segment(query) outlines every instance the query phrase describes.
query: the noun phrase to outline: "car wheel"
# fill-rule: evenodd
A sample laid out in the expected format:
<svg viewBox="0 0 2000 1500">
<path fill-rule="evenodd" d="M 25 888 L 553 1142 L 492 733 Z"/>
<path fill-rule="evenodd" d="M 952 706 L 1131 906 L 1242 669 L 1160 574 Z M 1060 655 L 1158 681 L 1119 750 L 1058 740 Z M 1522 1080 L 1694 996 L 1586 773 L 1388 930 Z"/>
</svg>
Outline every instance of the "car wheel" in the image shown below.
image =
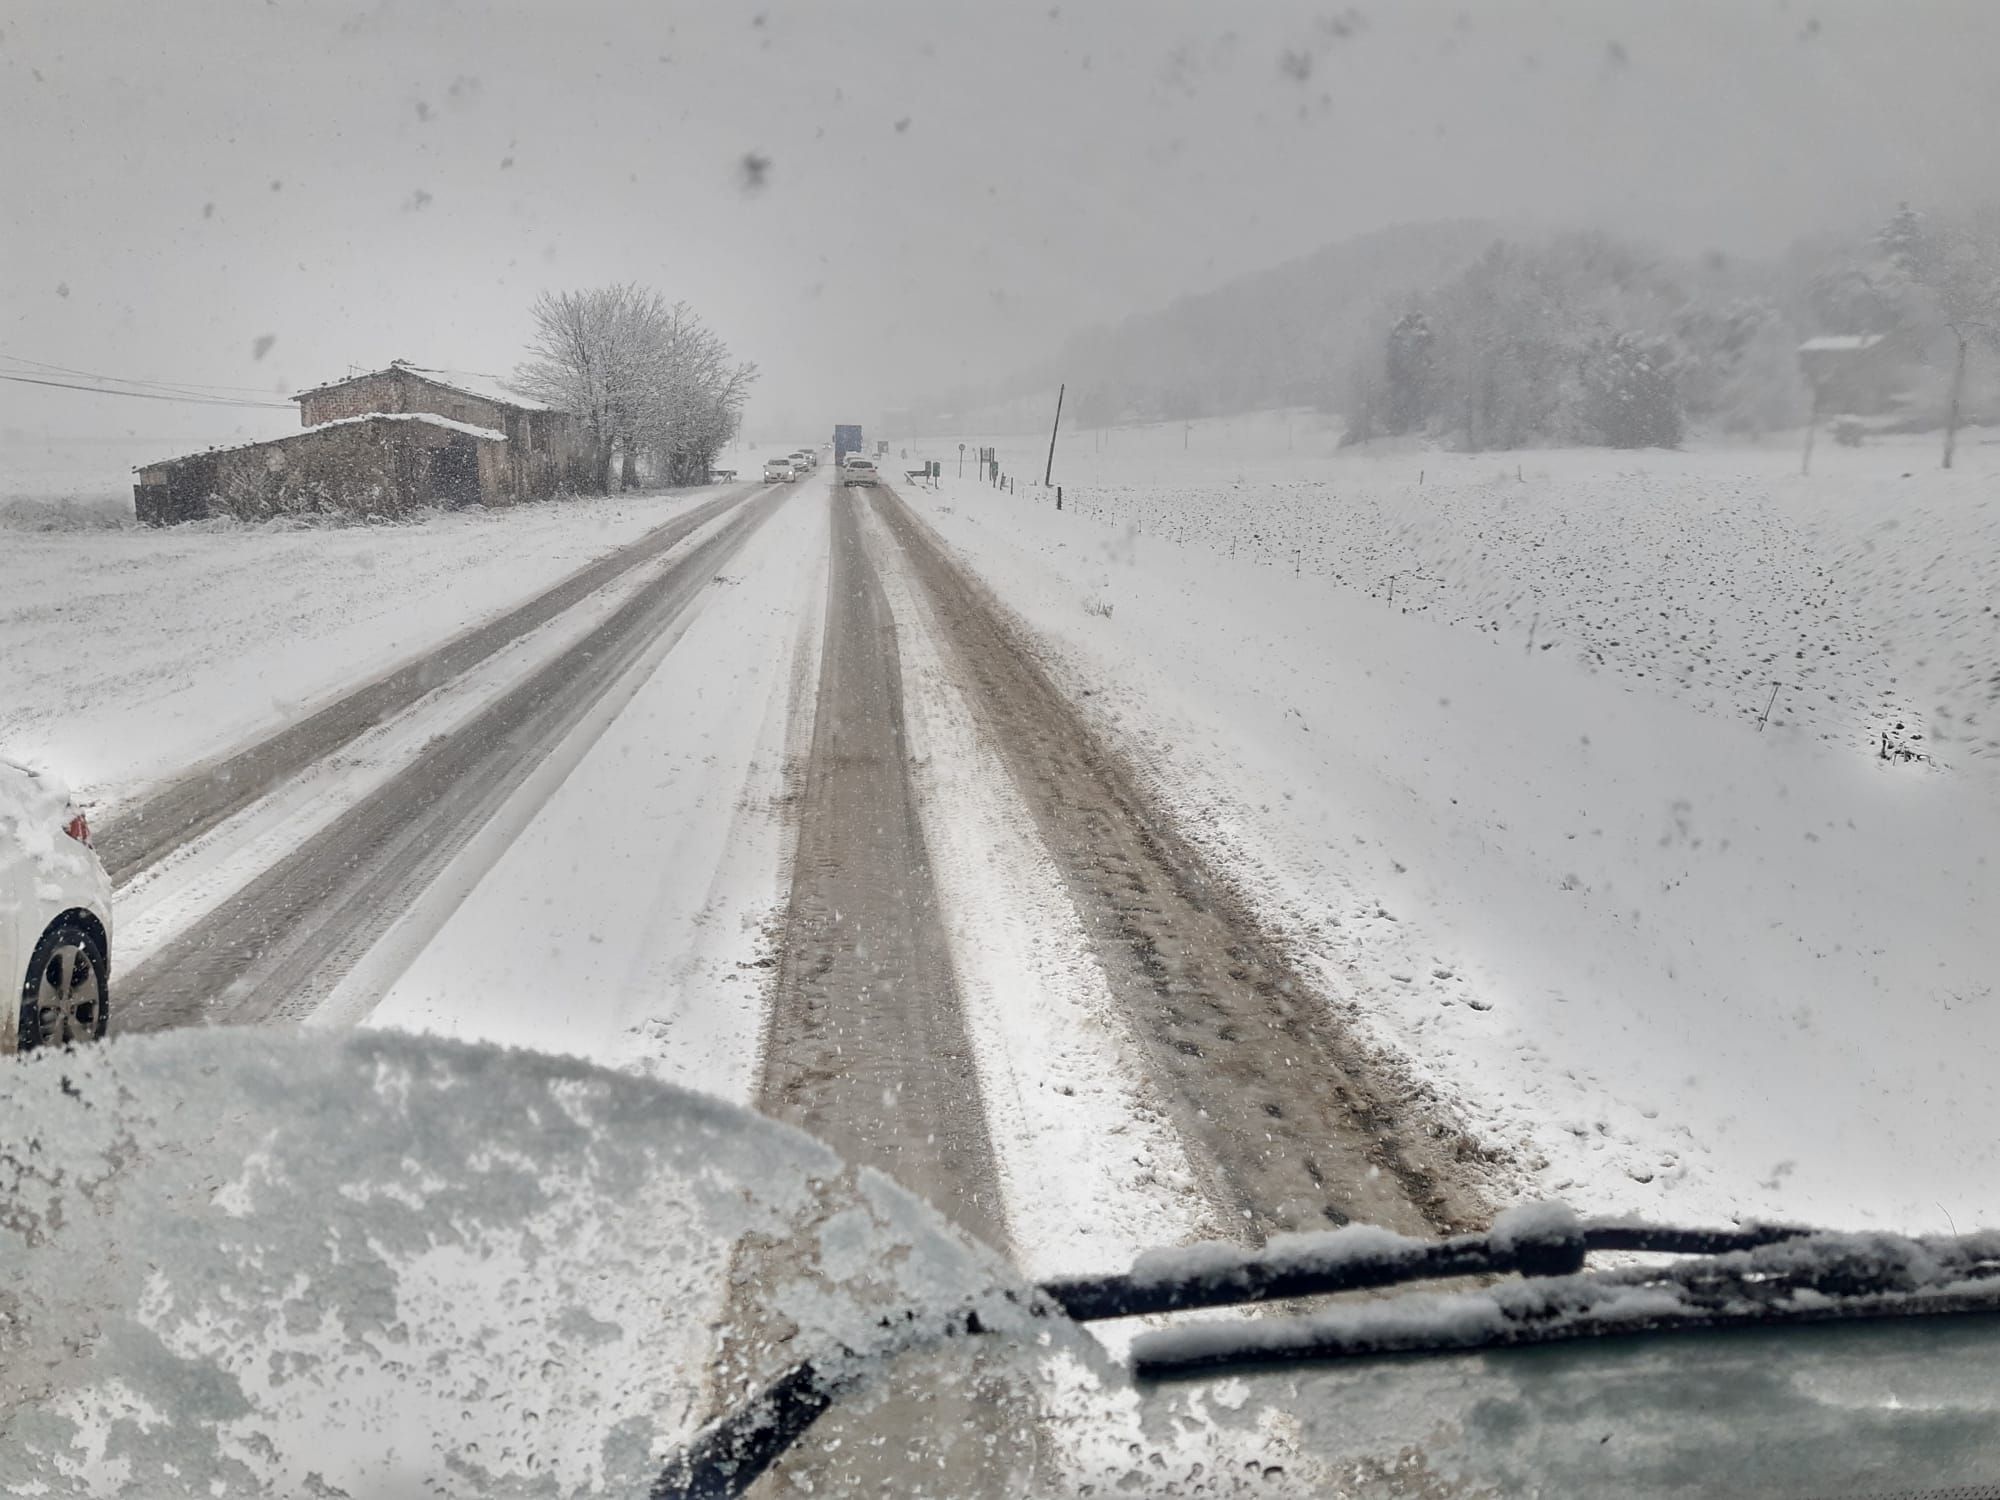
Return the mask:
<svg viewBox="0 0 2000 1500">
<path fill-rule="evenodd" d="M 89 927 L 73 919 L 58 919 L 42 936 L 28 965 L 22 993 L 18 1048 L 23 1052 L 43 1046 L 64 1046 L 103 1037 L 108 1024 L 109 999 L 104 944 Z"/>
</svg>

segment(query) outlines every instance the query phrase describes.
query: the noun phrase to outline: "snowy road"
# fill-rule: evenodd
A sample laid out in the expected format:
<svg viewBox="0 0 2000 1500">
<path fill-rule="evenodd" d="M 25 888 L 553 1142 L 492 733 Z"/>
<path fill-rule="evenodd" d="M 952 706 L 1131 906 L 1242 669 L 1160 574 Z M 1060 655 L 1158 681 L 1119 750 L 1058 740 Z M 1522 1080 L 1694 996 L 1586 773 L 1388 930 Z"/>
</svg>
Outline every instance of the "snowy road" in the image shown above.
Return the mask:
<svg viewBox="0 0 2000 1500">
<path fill-rule="evenodd" d="M 284 780 L 330 754 L 638 566 L 660 556 L 711 519 L 740 502 L 750 490 L 745 485 L 676 517 L 497 617 L 463 633 L 416 660 L 344 694 L 282 730 L 159 787 L 99 830 L 96 844 L 109 872 L 118 883 L 238 812 Z"/>
<path fill-rule="evenodd" d="M 115 1024 L 122 1030 L 147 1030 L 196 1022 L 221 1023 L 304 1017 L 324 997 L 392 919 L 405 910 L 606 692 L 691 605 L 785 496 L 774 490 L 746 504 L 728 523 L 650 581 L 583 639 L 526 677 L 462 727 L 436 740 L 386 785 L 294 847 L 286 856 L 121 978 Z"/>
<path fill-rule="evenodd" d="M 123 868 L 152 863 L 126 886 L 129 958 L 113 1006 L 118 1030 L 274 1020 L 426 1030 L 581 1054 L 754 1104 L 896 1178 L 1037 1276 L 1107 1267 L 1153 1245 L 1368 1221 L 1420 1233 L 1481 1220 L 1480 1180 L 1457 1139 L 1403 1095 L 1230 885 L 1231 872 L 1186 839 L 1105 732 L 1054 684 L 1037 641 L 894 490 L 847 491 L 828 476 L 707 502 L 413 663 L 127 808 L 108 840 Z"/>
<path fill-rule="evenodd" d="M 998 1247 L 1008 1243 L 991 1144 L 911 779 L 896 631 L 883 588 L 864 547 L 855 491 L 843 489 L 833 499 L 828 607 L 814 732 L 801 800 L 798 846 L 757 1103 L 764 1112 L 799 1125 L 852 1160 L 876 1166 L 938 1205 L 970 1233 Z"/>
</svg>

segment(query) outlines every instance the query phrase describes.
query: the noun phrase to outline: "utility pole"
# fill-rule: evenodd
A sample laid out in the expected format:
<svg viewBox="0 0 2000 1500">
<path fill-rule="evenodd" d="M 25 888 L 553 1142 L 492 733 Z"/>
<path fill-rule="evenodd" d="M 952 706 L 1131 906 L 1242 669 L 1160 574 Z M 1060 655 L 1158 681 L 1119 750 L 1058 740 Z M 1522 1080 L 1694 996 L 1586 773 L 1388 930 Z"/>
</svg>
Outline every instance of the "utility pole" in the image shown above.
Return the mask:
<svg viewBox="0 0 2000 1500">
<path fill-rule="evenodd" d="M 1059 429 L 1061 412 L 1067 384 L 1059 384 L 1059 393 L 1045 470 L 1044 487 L 1048 487 L 1052 473 L 1053 458 Z"/>
<path fill-rule="evenodd" d="M 1805 438 L 1802 459 L 1801 476 L 1809 476 L 1815 433 L 1820 417 L 1821 393 L 1819 384 L 1816 380 L 1813 384 L 1813 399 Z"/>
<path fill-rule="evenodd" d="M 961 441 L 958 445 L 959 461 L 958 474 L 958 478 L 962 480 L 963 474 L 963 465 L 965 450 L 967 445 Z"/>
</svg>

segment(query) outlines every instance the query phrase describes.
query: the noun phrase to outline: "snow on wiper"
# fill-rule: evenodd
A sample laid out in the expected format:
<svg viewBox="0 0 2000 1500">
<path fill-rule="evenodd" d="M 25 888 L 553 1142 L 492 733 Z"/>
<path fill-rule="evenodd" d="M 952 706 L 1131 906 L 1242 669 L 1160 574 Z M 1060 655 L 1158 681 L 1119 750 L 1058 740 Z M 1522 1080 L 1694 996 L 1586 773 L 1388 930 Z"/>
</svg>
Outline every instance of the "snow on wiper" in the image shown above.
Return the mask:
<svg viewBox="0 0 2000 1500">
<path fill-rule="evenodd" d="M 1730 1229 L 1682 1229 L 1627 1221 L 1585 1222 L 1563 1204 L 1530 1204 L 1501 1213 L 1488 1232 L 1424 1241 L 1370 1226 L 1277 1237 L 1258 1250 L 1220 1241 L 1146 1253 L 1125 1273 L 1054 1280 L 1040 1288 L 1077 1321 L 1192 1310 L 1370 1289 L 1464 1276 L 1561 1276 L 1581 1271 L 1589 1252 L 1622 1251 L 1701 1255 L 1749 1249 L 1811 1234 L 1807 1227 L 1757 1224 Z"/>
<path fill-rule="evenodd" d="M 1669 1264 L 1538 1274 L 1462 1292 L 1408 1295 L 1346 1304 L 1310 1314 L 1250 1321 L 1193 1323 L 1141 1334 L 1130 1350 L 1134 1375 L 1154 1379 L 1204 1375 L 1252 1366 L 1404 1353 L 1437 1353 L 1520 1346 L 1611 1335 L 2000 1311 L 2000 1232 L 1936 1239 L 1761 1227 L 1742 1231 L 1662 1231 L 1634 1225 L 1577 1226 L 1587 1249 L 1664 1250 L 1684 1257 Z M 1462 1274 L 1468 1258 L 1460 1257 L 1446 1274 Z"/>
<path fill-rule="evenodd" d="M 1449 1353 L 1618 1334 L 2000 1310 L 2000 1231 L 1935 1240 L 1763 1224 L 1724 1228 L 1678 1228 L 1631 1221 L 1585 1221 L 1561 1204 L 1535 1204 L 1506 1211 L 1487 1232 L 1427 1242 L 1367 1226 L 1275 1238 L 1260 1249 L 1210 1242 L 1146 1253 L 1126 1272 L 1044 1282 L 1028 1317 L 1064 1314 L 1076 1322 L 1257 1304 L 1463 1278 L 1507 1278 L 1465 1293 L 1414 1292 L 1347 1303 L 1307 1315 L 1178 1324 L 1141 1333 L 1131 1346 L 1131 1372 L 1141 1378 L 1202 1377 L 1249 1367 L 1400 1353 Z M 975 1312 L 884 1323 L 888 1337 L 876 1350 L 836 1349 L 797 1363 L 737 1408 L 715 1419 L 664 1464 L 650 1500 L 738 1496 L 834 1403 L 860 1385 L 892 1355 L 989 1331 Z M 1675 1256 L 1669 1263 L 1584 1271 L 1591 1252 Z"/>
</svg>

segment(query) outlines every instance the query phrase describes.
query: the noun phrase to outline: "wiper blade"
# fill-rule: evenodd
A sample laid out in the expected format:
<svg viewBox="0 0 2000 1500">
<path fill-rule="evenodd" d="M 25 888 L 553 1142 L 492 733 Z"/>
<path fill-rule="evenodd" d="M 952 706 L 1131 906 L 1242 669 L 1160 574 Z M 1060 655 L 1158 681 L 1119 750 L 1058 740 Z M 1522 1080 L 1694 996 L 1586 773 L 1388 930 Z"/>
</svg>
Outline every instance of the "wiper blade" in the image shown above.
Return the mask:
<svg viewBox="0 0 2000 1500">
<path fill-rule="evenodd" d="M 703 1427 L 683 1449 L 669 1456 L 649 1493 L 649 1500 L 730 1500 L 744 1493 L 859 1377 L 851 1368 L 837 1370 L 807 1360 L 791 1368 L 742 1406 Z"/>
<path fill-rule="evenodd" d="M 1614 1335 L 2000 1311 L 2000 1233 L 1941 1240 L 1913 1240 L 1885 1234 L 1793 1233 L 1751 1248 L 1727 1250 L 1664 1265 L 1502 1282 L 1467 1292 L 1370 1300 L 1295 1317 L 1188 1325 L 1141 1334 L 1131 1348 L 1134 1375 L 1151 1379 L 1186 1377 L 1281 1363 L 1320 1362 L 1385 1354 L 1466 1352 Z M 1649 1234 L 1644 1242 L 1619 1248 L 1653 1249 L 1659 1240 Z"/>
<path fill-rule="evenodd" d="M 1752 1249 L 1813 1233 L 1800 1225 L 1753 1225 L 1728 1229 L 1681 1229 L 1627 1222 L 1586 1223 L 1561 1204 L 1534 1204 L 1502 1213 L 1488 1232 L 1429 1242 L 1366 1226 L 1280 1237 L 1258 1250 L 1227 1243 L 1207 1243 L 1143 1255 L 1128 1272 L 1051 1281 L 1041 1289 L 1076 1322 L 1265 1302 L 1472 1276 L 1563 1276 L 1582 1270 L 1588 1252 L 1617 1251 L 1704 1255 Z"/>
<path fill-rule="evenodd" d="M 991 1331 L 977 1305 L 881 1318 L 874 1342 L 862 1350 L 842 1345 L 793 1365 L 732 1410 L 705 1424 L 684 1447 L 668 1456 L 649 1491 L 647 1500 L 736 1500 L 793 1445 L 835 1401 L 859 1388 L 876 1370 L 900 1354 Z M 1016 1293 L 1005 1288 L 998 1293 L 998 1304 L 1018 1304 Z M 1052 1310 L 1037 1302 L 1026 1309 L 1029 1316 L 1041 1316 Z"/>
<path fill-rule="evenodd" d="M 1834 1233 L 1786 1224 L 1685 1230 L 1625 1221 L 1586 1222 L 1559 1204 L 1510 1209 L 1485 1233 L 1424 1242 L 1365 1226 L 1278 1239 L 1258 1250 L 1216 1243 L 1150 1253 L 1125 1273 L 1051 1281 L 1025 1310 L 1032 1317 L 1060 1311 L 1078 1321 L 1261 1303 L 1451 1278 L 1520 1275 L 1468 1293 L 1369 1299 L 1306 1316 L 1186 1325 L 1142 1333 L 1132 1346 L 1133 1371 L 1142 1378 L 1203 1376 L 1246 1367 L 1396 1353 L 1460 1352 L 1614 1334 L 1946 1313 L 2000 1313 L 2000 1232 L 1934 1240 Z M 739 1496 L 833 1403 L 897 1354 L 988 1331 L 975 1309 L 883 1320 L 884 1339 L 867 1350 L 841 1348 L 793 1366 L 666 1461 L 651 1500 Z M 1681 1256 L 1670 1264 L 1584 1273 L 1585 1256 L 1596 1251 Z"/>
</svg>

